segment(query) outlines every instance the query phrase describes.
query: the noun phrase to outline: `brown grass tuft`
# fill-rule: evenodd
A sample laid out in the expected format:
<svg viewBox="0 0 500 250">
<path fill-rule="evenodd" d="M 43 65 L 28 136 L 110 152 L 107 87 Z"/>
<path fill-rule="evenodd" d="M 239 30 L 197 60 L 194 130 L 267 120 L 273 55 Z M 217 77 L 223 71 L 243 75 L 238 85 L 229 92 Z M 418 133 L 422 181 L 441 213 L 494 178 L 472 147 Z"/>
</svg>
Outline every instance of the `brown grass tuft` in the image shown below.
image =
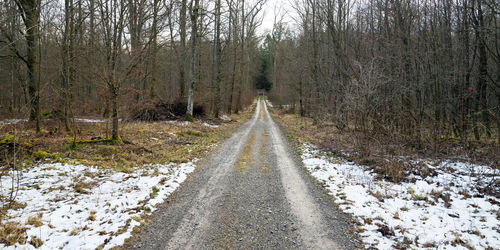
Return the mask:
<svg viewBox="0 0 500 250">
<path fill-rule="evenodd" d="M 29 244 L 30 244 L 36 248 L 38 248 L 42 246 L 44 242 L 39 238 L 35 236 L 32 236 L 29 242 Z"/>
<path fill-rule="evenodd" d="M 9 246 L 13 245 L 17 243 L 21 244 L 25 244 L 26 242 L 25 233 L 27 229 L 27 228 L 23 227 L 17 223 L 12 222 L 9 222 L 5 223 L 1 223 L 0 226 L 0 243 Z"/>
<path fill-rule="evenodd" d="M 86 219 L 90 221 L 95 221 L 96 219 L 96 215 L 95 217 L 96 212 L 94 211 L 90 211 L 89 217 Z"/>
<path fill-rule="evenodd" d="M 35 227 L 39 227 L 43 225 L 42 219 L 43 215 L 43 213 L 40 213 L 34 216 L 30 216 L 27 221 L 26 223 L 27 225 L 31 225 Z"/>
</svg>

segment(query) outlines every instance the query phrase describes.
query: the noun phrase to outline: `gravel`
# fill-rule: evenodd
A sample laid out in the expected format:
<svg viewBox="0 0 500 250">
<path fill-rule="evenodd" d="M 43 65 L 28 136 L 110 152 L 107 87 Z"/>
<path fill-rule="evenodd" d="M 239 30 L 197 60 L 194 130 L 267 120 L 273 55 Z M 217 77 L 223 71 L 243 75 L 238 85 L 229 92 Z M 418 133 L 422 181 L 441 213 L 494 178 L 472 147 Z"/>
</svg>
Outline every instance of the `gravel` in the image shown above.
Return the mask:
<svg viewBox="0 0 500 250">
<path fill-rule="evenodd" d="M 337 210 L 324 191 L 307 173 L 298 160 L 292 153 L 281 133 L 270 117 L 264 102 L 259 101 L 253 118 L 244 125 L 214 153 L 202 162 L 200 166 L 166 202 L 150 217 L 151 222 L 143 227 L 123 248 L 130 249 L 260 249 L 354 249 L 359 247 L 359 240 L 349 232 L 351 218 Z"/>
</svg>

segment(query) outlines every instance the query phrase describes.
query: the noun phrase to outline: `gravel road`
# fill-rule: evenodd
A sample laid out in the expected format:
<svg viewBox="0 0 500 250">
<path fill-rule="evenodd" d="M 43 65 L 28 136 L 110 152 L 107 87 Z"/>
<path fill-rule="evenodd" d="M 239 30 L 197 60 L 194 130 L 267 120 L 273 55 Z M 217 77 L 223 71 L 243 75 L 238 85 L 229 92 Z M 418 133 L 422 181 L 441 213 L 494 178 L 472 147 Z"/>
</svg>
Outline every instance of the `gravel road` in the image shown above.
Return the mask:
<svg viewBox="0 0 500 250">
<path fill-rule="evenodd" d="M 357 249 L 359 241 L 349 233 L 350 218 L 336 209 L 318 184 L 311 179 L 293 154 L 279 129 L 270 116 L 264 101 L 258 100 L 253 118 L 245 124 L 213 154 L 202 162 L 200 166 L 186 182 L 151 216 L 151 223 L 142 227 L 140 232 L 123 247 L 127 249 L 316 249 Z"/>
</svg>

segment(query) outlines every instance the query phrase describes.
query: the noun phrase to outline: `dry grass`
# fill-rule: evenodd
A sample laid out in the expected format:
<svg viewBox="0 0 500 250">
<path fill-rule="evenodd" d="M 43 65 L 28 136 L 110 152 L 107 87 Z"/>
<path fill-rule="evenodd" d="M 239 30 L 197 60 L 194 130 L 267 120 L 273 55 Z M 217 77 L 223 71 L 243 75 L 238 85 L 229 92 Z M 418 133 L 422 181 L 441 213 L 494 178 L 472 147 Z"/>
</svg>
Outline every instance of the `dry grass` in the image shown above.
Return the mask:
<svg viewBox="0 0 500 250">
<path fill-rule="evenodd" d="M 29 244 L 30 244 L 36 248 L 38 248 L 42 246 L 43 245 L 43 241 L 37 237 L 36 236 L 32 236 L 29 242 Z"/>
<path fill-rule="evenodd" d="M 25 232 L 27 228 L 21 226 L 20 224 L 12 222 L 10 222 L 2 223 L 4 222 L 0 223 L 0 244 L 4 244 L 5 246 L 9 246 L 13 245 L 17 243 L 21 244 L 25 244 L 26 243 Z"/>
<path fill-rule="evenodd" d="M 120 133 L 123 143 L 114 143 L 104 138 L 109 138 L 111 126 L 105 123 L 76 123 L 77 144 L 75 148 L 71 145 L 73 134 L 64 131 L 64 126 L 61 122 L 53 121 L 43 121 L 42 133 L 36 134 L 32 123 L 22 123 L 11 125 L 0 126 L 0 140 L 12 137 L 16 133 L 16 140 L 28 145 L 24 162 L 28 165 L 40 161 L 71 163 L 77 162 L 86 165 L 99 166 L 105 168 L 110 168 L 125 172 L 133 171 L 135 167 L 147 164 L 161 164 L 169 162 L 186 162 L 197 158 L 201 158 L 209 151 L 208 147 L 224 138 L 236 127 L 251 116 L 253 106 L 237 115 L 232 115 L 232 121 L 212 120 L 198 121 L 187 125 L 171 122 L 120 122 Z M 211 124 L 221 125 L 216 128 L 203 125 L 205 121 Z"/>
<path fill-rule="evenodd" d="M 246 142 L 245 146 L 236 164 L 236 170 L 241 172 L 245 171 L 249 168 L 251 156 L 251 150 L 253 143 L 254 145 L 255 137 L 255 133 L 253 130 L 252 132 L 249 136 L 249 138 Z"/>
<path fill-rule="evenodd" d="M 96 211 L 90 211 L 89 215 L 87 219 L 87 220 L 91 221 L 95 221 L 96 219 L 96 215 L 95 217 Z"/>
<path fill-rule="evenodd" d="M 444 158 L 454 160 L 462 160 L 464 155 L 468 156 L 468 160 L 480 164 L 493 164 L 493 168 L 500 168 L 497 164 L 500 163 L 500 157 L 497 144 L 493 142 L 470 142 L 475 145 L 468 150 L 455 140 L 445 139 L 439 142 L 438 150 L 430 150 L 429 145 L 420 151 L 406 140 L 396 135 L 381 135 L 373 134 L 367 135 L 352 128 L 340 130 L 331 122 L 324 122 L 317 124 L 310 118 L 300 116 L 275 109 L 271 109 L 271 113 L 291 141 L 297 145 L 306 141 L 318 146 L 323 150 L 329 152 L 331 156 L 338 156 L 361 165 L 370 166 L 379 178 L 394 182 L 400 182 L 408 178 L 412 174 L 424 177 L 436 175 L 435 171 L 423 164 L 415 164 L 408 161 L 413 159 L 432 158 Z M 400 161 L 399 156 L 407 156 L 407 161 Z"/>
<path fill-rule="evenodd" d="M 39 227 L 43 225 L 42 219 L 43 215 L 43 213 L 39 213 L 39 214 L 32 216 L 29 217 L 26 223 L 27 225 L 31 225 L 35 227 Z"/>
</svg>

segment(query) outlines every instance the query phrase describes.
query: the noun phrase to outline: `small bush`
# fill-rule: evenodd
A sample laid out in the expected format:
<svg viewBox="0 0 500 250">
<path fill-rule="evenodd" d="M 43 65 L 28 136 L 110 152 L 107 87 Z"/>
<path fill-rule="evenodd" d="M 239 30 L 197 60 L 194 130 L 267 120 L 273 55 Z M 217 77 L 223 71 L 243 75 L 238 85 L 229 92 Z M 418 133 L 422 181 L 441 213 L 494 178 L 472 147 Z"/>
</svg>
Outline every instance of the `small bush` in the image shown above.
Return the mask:
<svg viewBox="0 0 500 250">
<path fill-rule="evenodd" d="M 395 234 L 393 230 L 386 225 L 384 224 L 378 223 L 376 224 L 378 227 L 377 231 L 382 233 L 383 236 L 394 236 Z"/>
<path fill-rule="evenodd" d="M 150 196 L 152 199 L 156 197 L 157 197 L 159 190 L 156 186 L 154 186 L 152 187 L 152 191 L 150 195 Z"/>
</svg>

